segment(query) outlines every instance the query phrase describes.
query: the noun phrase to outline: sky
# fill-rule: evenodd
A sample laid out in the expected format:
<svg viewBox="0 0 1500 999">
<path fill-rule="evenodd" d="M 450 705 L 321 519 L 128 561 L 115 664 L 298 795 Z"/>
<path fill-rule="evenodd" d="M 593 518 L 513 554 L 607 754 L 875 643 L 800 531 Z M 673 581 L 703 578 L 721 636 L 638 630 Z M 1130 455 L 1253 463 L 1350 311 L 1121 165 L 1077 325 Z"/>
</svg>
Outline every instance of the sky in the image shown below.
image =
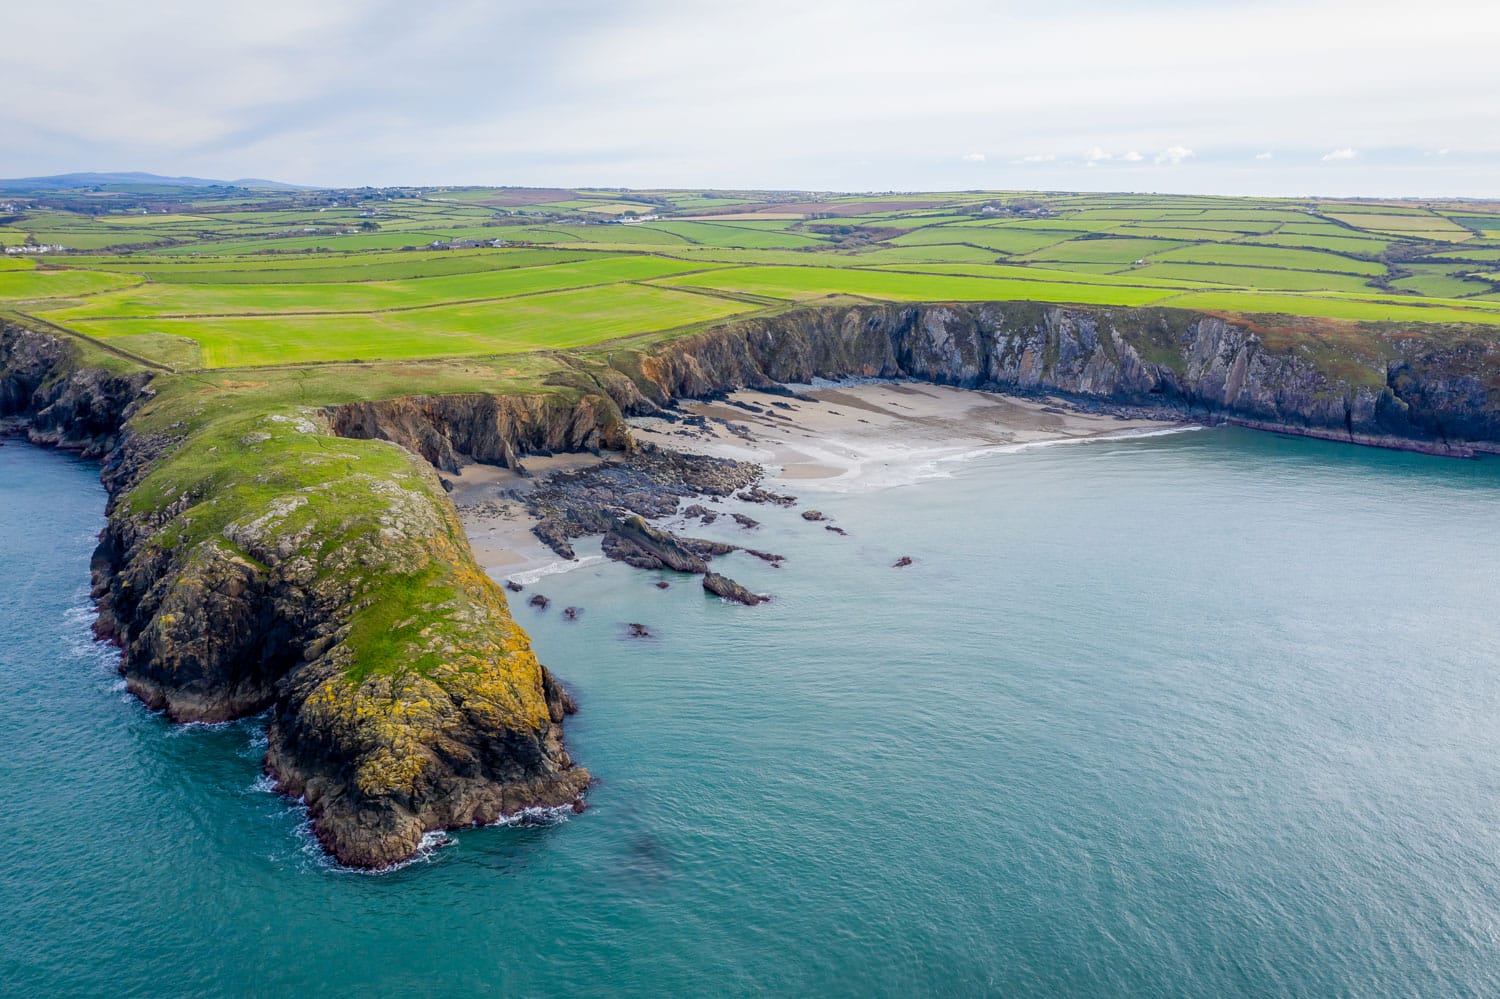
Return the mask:
<svg viewBox="0 0 1500 999">
<path fill-rule="evenodd" d="M 0 176 L 25 176 L 89 170 L 135 170 L 226 179 L 257 177 L 314 185 L 481 185 L 739 188 L 838 191 L 987 189 L 1144 191 L 1269 195 L 1500 197 L 1500 5 L 1462 0 L 1050 0 L 1017 4 L 1002 0 L 559 0 L 532 4 L 495 0 L 257 0 L 253 3 L 194 0 L 72 0 L 21 5 L 5 14 L 0 66 L 8 95 L 0 105 Z"/>
</svg>

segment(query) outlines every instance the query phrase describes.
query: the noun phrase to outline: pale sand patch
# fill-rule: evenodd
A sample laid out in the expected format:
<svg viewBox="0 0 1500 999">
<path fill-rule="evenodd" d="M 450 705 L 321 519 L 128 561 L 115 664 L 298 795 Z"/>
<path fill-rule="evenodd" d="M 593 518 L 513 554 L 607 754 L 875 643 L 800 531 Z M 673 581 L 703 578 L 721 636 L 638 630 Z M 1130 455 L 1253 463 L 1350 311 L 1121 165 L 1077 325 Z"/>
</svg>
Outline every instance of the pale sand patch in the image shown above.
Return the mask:
<svg viewBox="0 0 1500 999">
<path fill-rule="evenodd" d="M 750 390 L 735 393 L 726 401 L 684 402 L 681 410 L 711 418 L 706 431 L 657 418 L 632 419 L 634 436 L 676 450 L 752 461 L 766 466 L 772 477 L 814 490 L 843 491 L 883 488 L 942 474 L 949 463 L 980 454 L 1032 445 L 1170 430 L 1181 425 L 1072 411 L 1058 400 L 1020 398 L 919 383 L 874 383 L 807 390 L 808 402 Z M 448 477 L 477 561 L 498 580 L 568 565 L 530 533 L 535 521 L 519 502 L 499 498 L 505 490 L 528 491 L 535 480 L 495 466 L 473 464 Z M 555 471 L 587 467 L 602 459 L 586 454 L 522 459 L 536 479 Z M 713 418 L 731 421 L 749 437 L 738 436 Z M 737 407 L 736 401 L 760 408 L 759 414 Z"/>
<path fill-rule="evenodd" d="M 597 464 L 601 459 L 586 453 L 524 458 L 522 462 L 530 477 L 502 467 L 477 463 L 464 466 L 458 474 L 443 474 L 455 486 L 449 495 L 458 509 L 476 560 L 492 577 L 500 580 L 546 567 L 561 561 L 555 553 L 539 541 L 530 531 L 536 521 L 520 502 L 502 497 L 502 493 L 513 488 L 523 494 L 539 479 L 558 471 L 571 471 Z"/>
<path fill-rule="evenodd" d="M 842 474 L 845 469 L 832 465 L 823 465 L 814 463 L 802 462 L 784 464 L 781 468 L 780 477 L 789 480 L 802 480 L 832 478 Z"/>
<path fill-rule="evenodd" d="M 833 491 L 880 488 L 941 474 L 948 463 L 978 454 L 1039 444 L 1144 433 L 1169 429 L 1177 424 L 1074 411 L 1060 400 L 1022 398 L 928 384 L 887 382 L 810 389 L 802 393 L 812 402 L 747 390 L 730 395 L 729 400 L 682 404 L 682 409 L 715 420 L 729 420 L 746 432 L 738 435 L 716 421 L 703 430 L 652 418 L 631 421 L 637 438 L 682 450 L 752 461 L 765 465 L 775 478 Z M 762 411 L 750 412 L 733 403 L 748 403 Z"/>
</svg>

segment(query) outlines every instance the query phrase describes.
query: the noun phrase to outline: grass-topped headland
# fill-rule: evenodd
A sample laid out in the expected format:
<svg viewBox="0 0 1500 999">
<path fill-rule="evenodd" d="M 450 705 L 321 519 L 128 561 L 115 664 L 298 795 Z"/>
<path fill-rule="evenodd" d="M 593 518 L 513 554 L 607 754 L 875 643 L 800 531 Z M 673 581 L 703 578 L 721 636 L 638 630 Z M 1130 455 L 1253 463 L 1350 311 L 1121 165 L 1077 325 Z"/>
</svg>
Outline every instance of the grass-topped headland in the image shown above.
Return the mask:
<svg viewBox="0 0 1500 999">
<path fill-rule="evenodd" d="M 113 496 L 101 562 L 102 622 L 121 640 L 131 689 L 180 718 L 222 718 L 273 707 L 270 766 L 287 790 L 307 797 L 325 843 L 347 861 L 378 866 L 410 853 L 425 829 L 490 819 L 525 806 L 575 802 L 588 778 L 562 750 L 559 725 L 570 704 L 511 619 L 501 590 L 477 566 L 435 470 L 472 458 L 504 464 L 527 451 L 625 446 L 622 416 L 687 395 L 822 376 L 883 375 L 1069 395 L 1090 405 L 1128 407 L 1462 453 L 1500 439 L 1500 210 L 1485 204 L 970 193 L 882 197 L 755 193 L 410 189 L 306 192 L 108 191 L 21 196 L 0 241 L 25 251 L 0 257 L 0 403 L 65 442 L 112 448 L 121 420 L 127 432 L 105 469 Z"/>
</svg>

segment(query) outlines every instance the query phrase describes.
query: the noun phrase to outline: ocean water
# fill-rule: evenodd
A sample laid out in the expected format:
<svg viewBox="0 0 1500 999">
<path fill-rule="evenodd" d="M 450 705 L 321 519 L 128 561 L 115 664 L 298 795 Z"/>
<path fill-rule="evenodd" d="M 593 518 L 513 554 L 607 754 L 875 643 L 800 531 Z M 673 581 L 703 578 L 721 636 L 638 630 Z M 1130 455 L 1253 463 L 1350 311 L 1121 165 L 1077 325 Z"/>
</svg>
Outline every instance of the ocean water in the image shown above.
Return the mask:
<svg viewBox="0 0 1500 999">
<path fill-rule="evenodd" d="M 756 508 L 755 545 L 790 557 L 781 570 L 735 554 L 721 568 L 777 599 L 756 609 L 721 604 L 687 579 L 657 591 L 653 575 L 602 562 L 538 581 L 553 608 L 516 607 L 540 654 L 575 691 L 583 711 L 568 723 L 571 749 L 599 777 L 588 812 L 554 824 L 459 831 L 408 868 L 377 877 L 336 870 L 316 853 L 297 807 L 264 790 L 260 723 L 175 729 L 122 694 L 109 650 L 89 643 L 85 572 L 104 501 L 92 466 L 11 443 L 0 452 L 0 994 L 13 995 L 821 994 L 1496 995 L 1500 978 L 1500 461 L 1454 461 L 1221 430 L 994 455 L 947 467 L 948 477 L 862 495 L 803 494 L 851 533 L 842 539 L 788 512 Z M 655 639 L 625 638 L 628 622 L 647 623 Z"/>
</svg>

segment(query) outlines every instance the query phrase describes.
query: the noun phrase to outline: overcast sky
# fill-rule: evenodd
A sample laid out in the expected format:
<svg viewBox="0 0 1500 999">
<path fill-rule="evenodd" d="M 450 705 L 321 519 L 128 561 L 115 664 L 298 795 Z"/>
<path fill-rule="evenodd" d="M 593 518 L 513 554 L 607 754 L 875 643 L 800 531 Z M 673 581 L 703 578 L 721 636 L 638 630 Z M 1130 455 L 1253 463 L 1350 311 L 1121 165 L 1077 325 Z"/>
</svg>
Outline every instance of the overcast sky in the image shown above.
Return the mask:
<svg viewBox="0 0 1500 999">
<path fill-rule="evenodd" d="M 975 188 L 1500 197 L 1500 7 L 1468 0 L 1115 0 L 922 0 L 637 0 L 512 3 L 505 0 L 258 0 L 231 4 L 198 0 L 62 0 L 14 6 L 3 21 L 0 176 L 133 169 L 224 178 L 261 177 L 316 185 L 453 184 L 898 190 Z"/>
</svg>

